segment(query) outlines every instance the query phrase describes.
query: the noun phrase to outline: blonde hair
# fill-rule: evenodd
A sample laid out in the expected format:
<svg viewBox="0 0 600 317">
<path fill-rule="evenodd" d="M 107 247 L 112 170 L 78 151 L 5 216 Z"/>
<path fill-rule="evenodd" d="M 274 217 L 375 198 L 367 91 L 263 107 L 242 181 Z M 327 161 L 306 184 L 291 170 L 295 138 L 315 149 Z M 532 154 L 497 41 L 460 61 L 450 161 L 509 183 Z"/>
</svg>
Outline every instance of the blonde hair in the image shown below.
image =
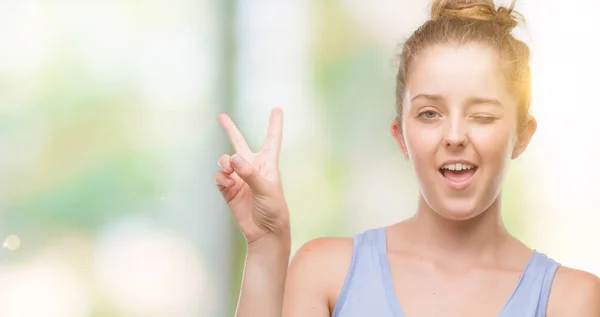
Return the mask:
<svg viewBox="0 0 600 317">
<path fill-rule="evenodd" d="M 519 131 L 524 127 L 528 119 L 531 100 L 531 77 L 529 63 L 530 50 L 526 44 L 513 36 L 511 32 L 520 22 L 525 23 L 522 15 L 513 10 L 515 2 L 513 1 L 510 7 L 496 7 L 492 0 L 434 0 L 431 10 L 431 19 L 418 28 L 402 46 L 400 58 L 400 64 L 397 75 L 396 98 L 396 107 L 399 123 L 401 122 L 404 96 L 406 88 L 406 83 L 411 71 L 411 65 L 415 57 L 426 49 L 437 44 L 455 44 L 482 43 L 495 48 L 503 62 L 507 83 L 518 101 Z"/>
</svg>

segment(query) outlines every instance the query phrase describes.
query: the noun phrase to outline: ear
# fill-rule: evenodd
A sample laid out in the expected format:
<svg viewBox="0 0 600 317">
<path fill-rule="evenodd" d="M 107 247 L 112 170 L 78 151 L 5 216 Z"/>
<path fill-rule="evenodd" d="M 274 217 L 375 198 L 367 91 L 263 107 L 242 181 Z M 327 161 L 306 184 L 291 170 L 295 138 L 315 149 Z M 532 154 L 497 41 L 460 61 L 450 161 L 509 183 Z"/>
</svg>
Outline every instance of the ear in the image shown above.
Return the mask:
<svg viewBox="0 0 600 317">
<path fill-rule="evenodd" d="M 406 145 L 405 144 L 400 125 L 396 116 L 392 121 L 390 128 L 390 131 L 392 135 L 395 139 L 399 148 L 402 152 L 405 158 L 409 159 Z"/>
<path fill-rule="evenodd" d="M 514 159 L 518 158 L 527 148 L 531 140 L 537 129 L 537 121 L 533 116 L 529 115 L 525 126 L 518 137 L 517 141 L 513 150 L 512 157 L 510 158 Z"/>
</svg>

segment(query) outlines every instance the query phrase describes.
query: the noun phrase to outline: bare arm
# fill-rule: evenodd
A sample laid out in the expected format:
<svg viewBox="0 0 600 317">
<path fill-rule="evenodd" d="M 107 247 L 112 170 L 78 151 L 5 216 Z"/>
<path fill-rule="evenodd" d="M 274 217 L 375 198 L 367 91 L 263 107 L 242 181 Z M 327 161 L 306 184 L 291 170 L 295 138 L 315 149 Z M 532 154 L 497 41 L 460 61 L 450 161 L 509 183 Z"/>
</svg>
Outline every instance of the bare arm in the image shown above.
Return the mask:
<svg viewBox="0 0 600 317">
<path fill-rule="evenodd" d="M 243 136 L 229 116 L 222 114 L 216 118 L 225 131 L 235 151 L 234 155 L 224 154 L 218 160 L 219 171 L 214 174 L 215 182 L 230 210 L 237 225 L 247 241 L 247 254 L 238 306 L 236 312 L 236 317 L 281 317 L 283 295 L 290 249 L 290 235 L 289 214 L 282 187 L 278 164 L 278 159 L 281 141 L 282 125 L 282 109 L 274 109 L 271 114 L 267 137 L 262 148 L 257 153 L 250 149 Z"/>
<path fill-rule="evenodd" d="M 262 316 L 271 317 L 330 317 L 334 306 L 342 286 L 350 264 L 353 246 L 351 239 L 337 238 L 323 238 L 310 241 L 299 249 L 288 268 L 289 248 L 275 245 L 276 241 L 269 241 L 261 245 L 249 246 L 241 292 L 236 317 Z"/>
<path fill-rule="evenodd" d="M 267 239 L 258 243 L 249 245 L 247 249 L 246 263 L 244 269 L 242 285 L 236 313 L 236 317 L 253 317 L 257 316 L 272 317 L 281 317 L 282 306 L 284 290 L 290 252 L 289 243 L 282 242 L 274 239 Z"/>
<path fill-rule="evenodd" d="M 350 265 L 352 254 L 353 244 L 352 239 L 344 238 L 321 238 L 310 241 L 300 248 L 289 267 L 284 297 L 283 312 L 283 317 L 330 317 L 342 287 Z"/>
<path fill-rule="evenodd" d="M 547 316 L 552 317 L 574 316 L 581 317 L 600 317 L 600 279 L 592 274 L 586 272 L 565 267 L 560 267 L 557 272 L 553 284 L 547 310 Z"/>
<path fill-rule="evenodd" d="M 352 239 L 319 239 L 311 241 L 301 248 L 288 270 L 288 263 L 290 252 L 290 234 L 289 215 L 282 188 L 278 165 L 278 157 L 281 140 L 282 122 L 282 111 L 276 108 L 272 113 L 267 138 L 261 150 L 254 152 L 249 148 L 243 136 L 229 117 L 223 113 L 218 118 L 233 146 L 236 153 L 232 155 L 224 154 L 218 160 L 220 170 L 215 173 L 214 180 L 230 209 L 235 222 L 246 239 L 248 247 L 241 290 L 236 311 L 236 317 L 329 317 L 332 306 L 341 290 L 345 275 L 349 266 L 352 252 Z"/>
</svg>

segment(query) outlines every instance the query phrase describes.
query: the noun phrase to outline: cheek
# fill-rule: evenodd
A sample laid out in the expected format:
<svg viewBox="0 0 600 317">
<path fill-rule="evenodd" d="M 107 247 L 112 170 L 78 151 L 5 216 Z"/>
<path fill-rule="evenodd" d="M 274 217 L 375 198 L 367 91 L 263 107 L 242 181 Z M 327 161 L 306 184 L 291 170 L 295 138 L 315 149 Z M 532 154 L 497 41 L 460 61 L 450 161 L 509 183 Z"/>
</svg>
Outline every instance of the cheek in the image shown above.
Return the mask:
<svg viewBox="0 0 600 317">
<path fill-rule="evenodd" d="M 491 162 L 496 162 L 500 163 L 511 155 L 514 144 L 515 135 L 514 130 L 516 129 L 509 124 L 498 123 L 500 124 L 480 125 L 473 125 L 470 129 L 469 137 L 473 145 L 484 160 Z"/>
<path fill-rule="evenodd" d="M 432 165 L 431 161 L 435 159 L 435 155 L 438 150 L 442 136 L 440 128 L 433 125 L 427 125 L 417 122 L 411 120 L 407 120 L 405 130 L 405 143 L 411 157 L 414 166 L 418 169 L 420 165 Z"/>
</svg>

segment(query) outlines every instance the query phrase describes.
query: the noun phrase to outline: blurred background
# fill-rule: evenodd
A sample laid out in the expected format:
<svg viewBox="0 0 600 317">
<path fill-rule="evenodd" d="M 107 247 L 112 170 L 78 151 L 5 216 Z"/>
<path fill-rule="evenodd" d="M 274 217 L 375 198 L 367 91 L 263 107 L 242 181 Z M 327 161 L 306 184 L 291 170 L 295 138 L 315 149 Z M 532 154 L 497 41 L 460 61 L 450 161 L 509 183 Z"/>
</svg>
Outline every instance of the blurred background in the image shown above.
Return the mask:
<svg viewBox="0 0 600 317">
<path fill-rule="evenodd" d="M 414 213 L 418 188 L 413 175 L 388 132 L 394 113 L 394 79 L 398 46 L 428 16 L 429 0 L 322 0 L 318 1 L 220 0 L 125 1 L 121 0 L 0 0 L 0 241 L 0 317 L 154 317 L 231 316 L 236 303 L 245 247 L 213 182 L 219 155 L 232 151 L 215 118 L 220 113 L 229 112 L 254 148 L 262 144 L 272 107 L 284 109 L 284 133 L 281 168 L 292 218 L 294 250 L 310 239 L 325 236 L 350 236 L 367 229 L 400 221 Z M 505 187 L 504 217 L 509 229 L 526 243 L 566 264 L 600 275 L 600 209 L 600 164 L 600 106 L 596 97 L 600 50 L 590 31 L 600 27 L 597 1 L 521 0 L 516 7 L 528 18 L 528 27 L 515 32 L 531 45 L 534 86 L 533 111 L 540 125 L 527 154 L 514 163 Z"/>
</svg>

